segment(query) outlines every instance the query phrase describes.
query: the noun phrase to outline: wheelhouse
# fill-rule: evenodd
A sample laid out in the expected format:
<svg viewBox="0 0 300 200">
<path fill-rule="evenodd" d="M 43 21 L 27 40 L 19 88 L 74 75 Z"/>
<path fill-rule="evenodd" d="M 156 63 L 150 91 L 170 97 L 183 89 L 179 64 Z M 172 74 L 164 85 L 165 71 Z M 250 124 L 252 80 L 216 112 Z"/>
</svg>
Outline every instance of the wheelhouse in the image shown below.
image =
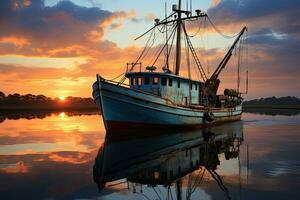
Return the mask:
<svg viewBox="0 0 300 200">
<path fill-rule="evenodd" d="M 201 96 L 203 92 L 202 89 L 204 85 L 202 82 L 192 80 L 183 78 L 169 73 L 157 72 L 128 72 L 125 76 L 129 78 L 129 82 L 130 88 L 144 91 L 171 101 L 174 103 L 181 105 L 200 104 Z"/>
</svg>

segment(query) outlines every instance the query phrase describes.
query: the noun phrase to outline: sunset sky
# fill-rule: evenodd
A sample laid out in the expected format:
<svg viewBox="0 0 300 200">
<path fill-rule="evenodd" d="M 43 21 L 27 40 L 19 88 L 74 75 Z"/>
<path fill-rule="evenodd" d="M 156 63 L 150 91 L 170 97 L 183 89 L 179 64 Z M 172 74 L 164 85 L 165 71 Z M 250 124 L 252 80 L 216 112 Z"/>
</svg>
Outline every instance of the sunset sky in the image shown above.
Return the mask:
<svg viewBox="0 0 300 200">
<path fill-rule="evenodd" d="M 71 96 L 91 97 L 91 84 L 95 81 L 96 72 L 107 78 L 112 78 L 124 71 L 127 63 L 135 61 L 143 47 L 144 39 L 135 42 L 134 38 L 153 26 L 153 18 L 164 18 L 164 10 L 165 0 L 154 0 L 148 1 L 134 0 L 9 0 L 1 0 L 0 5 L 0 90 L 7 94 L 12 93 L 22 93 L 43 94 L 50 97 Z M 249 30 L 248 35 L 249 94 L 244 97 L 248 99 L 271 96 L 285 96 L 289 95 L 300 97 L 300 40 L 300 1 L 292 0 L 272 0 L 267 1 L 257 0 L 194 0 L 192 5 L 193 10 L 200 9 L 207 12 L 218 28 L 228 35 L 233 35 L 240 31 L 243 26 L 247 26 Z M 232 42 L 219 36 L 214 30 L 208 28 L 205 35 L 206 43 L 198 43 L 197 49 L 202 52 L 200 58 L 206 69 L 213 70 Z M 236 69 L 229 65 L 222 75 L 223 87 L 236 87 Z M 170 11 L 171 6 L 178 0 L 166 0 Z M 196 37 L 193 41 L 201 40 Z M 185 6 L 187 1 L 183 1 Z"/>
</svg>

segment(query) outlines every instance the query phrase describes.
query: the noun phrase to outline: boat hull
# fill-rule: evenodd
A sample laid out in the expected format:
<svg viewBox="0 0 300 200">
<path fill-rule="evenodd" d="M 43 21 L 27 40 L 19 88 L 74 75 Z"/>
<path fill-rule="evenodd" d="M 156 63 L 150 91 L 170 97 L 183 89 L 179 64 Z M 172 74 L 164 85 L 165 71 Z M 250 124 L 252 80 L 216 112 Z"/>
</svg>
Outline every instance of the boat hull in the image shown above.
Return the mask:
<svg viewBox="0 0 300 200">
<path fill-rule="evenodd" d="M 106 129 L 109 131 L 124 131 L 153 129 L 174 128 L 176 129 L 181 128 L 202 128 L 215 125 L 226 122 L 240 120 L 242 112 L 242 106 L 240 105 L 233 108 L 219 109 L 213 109 L 208 111 L 212 112 L 215 118 L 212 122 L 208 122 L 205 117 L 205 112 L 208 112 L 207 110 L 184 107 L 178 106 L 173 104 L 167 100 L 154 95 L 135 90 L 108 82 L 105 80 L 99 80 L 93 84 L 93 96 L 97 105 L 101 108 L 102 114 Z"/>
</svg>

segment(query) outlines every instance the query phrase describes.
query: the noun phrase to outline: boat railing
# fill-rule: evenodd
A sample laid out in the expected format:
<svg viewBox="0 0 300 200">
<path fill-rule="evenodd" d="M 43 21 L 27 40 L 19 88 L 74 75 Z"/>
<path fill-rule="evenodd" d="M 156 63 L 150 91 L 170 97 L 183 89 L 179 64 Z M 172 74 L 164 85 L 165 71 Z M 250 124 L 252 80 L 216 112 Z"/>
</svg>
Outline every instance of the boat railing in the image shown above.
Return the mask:
<svg viewBox="0 0 300 200">
<path fill-rule="evenodd" d="M 127 72 L 131 72 L 135 69 L 137 69 L 134 67 L 138 66 L 139 68 L 138 67 L 139 71 L 140 72 L 141 72 L 142 64 L 141 62 L 137 63 L 126 63 L 126 74 Z"/>
<path fill-rule="evenodd" d="M 156 95 L 156 94 L 145 91 L 144 90 L 132 87 L 130 87 L 130 85 L 123 82 L 124 83 L 115 81 L 111 80 L 108 80 L 103 78 L 100 80 L 104 80 L 106 82 L 111 83 L 116 85 L 121 86 L 128 88 L 130 88 L 132 90 L 145 94 L 157 97 L 161 97 L 160 95 Z M 171 100 L 168 99 L 164 99 L 169 101 Z M 161 93 L 156 93 L 159 94 Z M 174 104 L 175 106 L 175 103 Z"/>
</svg>

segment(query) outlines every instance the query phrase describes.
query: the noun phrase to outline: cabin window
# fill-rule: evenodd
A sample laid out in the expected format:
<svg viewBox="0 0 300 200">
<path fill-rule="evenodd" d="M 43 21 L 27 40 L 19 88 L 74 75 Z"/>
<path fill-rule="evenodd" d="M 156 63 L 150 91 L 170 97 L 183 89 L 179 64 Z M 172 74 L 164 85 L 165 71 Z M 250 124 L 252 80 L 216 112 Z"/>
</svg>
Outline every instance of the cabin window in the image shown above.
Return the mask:
<svg viewBox="0 0 300 200">
<path fill-rule="evenodd" d="M 150 78 L 148 77 L 144 77 L 144 83 L 145 85 L 149 85 L 150 81 Z"/>
<path fill-rule="evenodd" d="M 156 171 L 154 173 L 154 179 L 159 179 L 159 173 L 160 172 Z"/>
<path fill-rule="evenodd" d="M 135 81 L 135 78 L 131 77 L 130 80 L 130 84 L 133 85 L 134 85 Z"/>
<path fill-rule="evenodd" d="M 178 80 L 177 83 L 177 87 L 180 88 L 180 80 Z"/>
<path fill-rule="evenodd" d="M 153 77 L 153 85 L 158 85 L 159 79 L 158 77 Z"/>
<path fill-rule="evenodd" d="M 172 78 L 169 78 L 169 84 L 167 85 L 172 86 Z"/>
<path fill-rule="evenodd" d="M 142 85 L 142 77 L 138 77 L 137 80 L 137 85 L 140 86 Z"/>
<path fill-rule="evenodd" d="M 163 77 L 162 77 L 161 81 L 161 85 L 166 86 L 167 82 L 167 78 Z"/>
<path fill-rule="evenodd" d="M 190 90 L 192 90 L 192 83 L 189 83 Z"/>
<path fill-rule="evenodd" d="M 198 90 L 198 86 L 199 85 L 195 84 L 195 90 Z"/>
</svg>

